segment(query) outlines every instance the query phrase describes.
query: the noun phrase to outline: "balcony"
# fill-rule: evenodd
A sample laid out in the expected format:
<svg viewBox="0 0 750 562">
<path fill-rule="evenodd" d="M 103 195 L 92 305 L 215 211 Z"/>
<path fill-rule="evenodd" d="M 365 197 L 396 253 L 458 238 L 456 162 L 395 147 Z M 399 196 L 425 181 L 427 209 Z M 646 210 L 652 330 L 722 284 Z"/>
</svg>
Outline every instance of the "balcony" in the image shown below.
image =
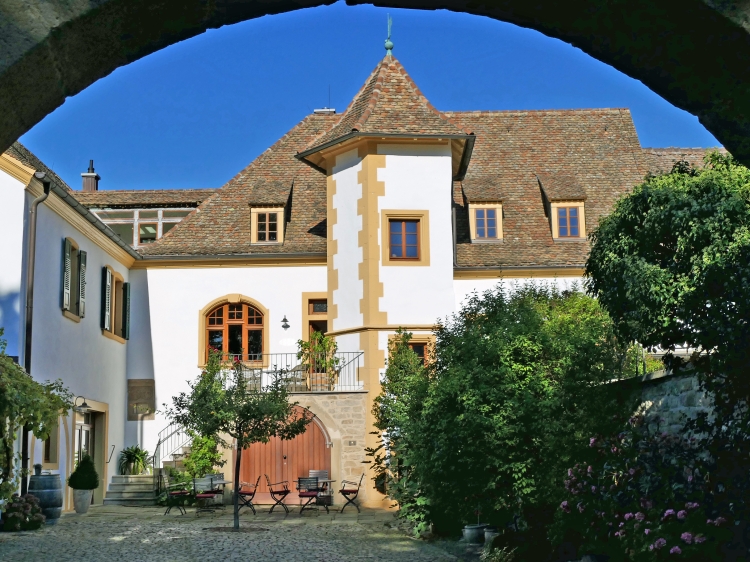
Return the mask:
<svg viewBox="0 0 750 562">
<path fill-rule="evenodd" d="M 297 353 L 263 354 L 225 354 L 225 360 L 241 366 L 248 384 L 265 388 L 276 375 L 282 378 L 289 392 L 299 393 L 318 392 L 347 392 L 363 390 L 363 384 L 359 377 L 359 368 L 363 352 L 337 352 L 327 357 L 298 358 Z"/>
</svg>

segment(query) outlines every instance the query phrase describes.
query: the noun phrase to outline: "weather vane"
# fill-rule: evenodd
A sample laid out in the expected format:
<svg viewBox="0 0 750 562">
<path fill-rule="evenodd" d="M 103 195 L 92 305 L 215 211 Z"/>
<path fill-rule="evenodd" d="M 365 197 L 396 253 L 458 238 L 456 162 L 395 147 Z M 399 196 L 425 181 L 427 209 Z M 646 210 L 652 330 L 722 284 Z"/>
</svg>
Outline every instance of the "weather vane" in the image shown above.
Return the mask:
<svg viewBox="0 0 750 562">
<path fill-rule="evenodd" d="M 387 55 L 392 56 L 393 43 L 391 40 L 391 35 L 392 19 L 389 14 L 387 19 L 388 25 L 388 34 L 387 38 L 385 42 L 385 47 Z"/>
</svg>

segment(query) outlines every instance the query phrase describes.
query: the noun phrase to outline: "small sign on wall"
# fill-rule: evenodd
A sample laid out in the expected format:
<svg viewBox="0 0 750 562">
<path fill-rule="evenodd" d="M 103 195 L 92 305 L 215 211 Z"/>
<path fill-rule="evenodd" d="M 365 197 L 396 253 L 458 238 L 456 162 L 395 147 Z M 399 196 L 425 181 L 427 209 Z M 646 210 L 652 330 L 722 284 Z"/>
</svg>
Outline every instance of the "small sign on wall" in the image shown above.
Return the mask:
<svg viewBox="0 0 750 562">
<path fill-rule="evenodd" d="M 128 379 L 128 404 L 127 421 L 151 420 L 155 419 L 156 404 L 155 393 L 155 381 L 152 379 Z"/>
</svg>

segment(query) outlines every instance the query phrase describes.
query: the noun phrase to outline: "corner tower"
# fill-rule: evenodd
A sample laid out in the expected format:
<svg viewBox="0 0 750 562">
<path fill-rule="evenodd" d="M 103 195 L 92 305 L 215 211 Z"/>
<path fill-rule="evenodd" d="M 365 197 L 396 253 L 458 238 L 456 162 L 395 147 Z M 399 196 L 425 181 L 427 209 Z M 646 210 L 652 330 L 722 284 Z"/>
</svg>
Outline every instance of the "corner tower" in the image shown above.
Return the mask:
<svg viewBox="0 0 750 562">
<path fill-rule="evenodd" d="M 369 405 L 379 392 L 380 374 L 384 367 L 389 337 L 400 327 L 424 336 L 431 332 L 437 318 L 454 311 L 453 268 L 452 186 L 465 175 L 475 138 L 432 106 L 419 90 L 398 60 L 389 53 L 379 63 L 339 120 L 296 156 L 327 175 L 327 224 L 329 335 L 335 336 L 341 349 L 359 349 L 364 352 L 364 365 L 359 375 L 369 393 Z M 371 431 L 373 419 L 367 407 L 367 426 Z M 369 436 L 368 446 L 375 446 L 376 436 Z"/>
</svg>

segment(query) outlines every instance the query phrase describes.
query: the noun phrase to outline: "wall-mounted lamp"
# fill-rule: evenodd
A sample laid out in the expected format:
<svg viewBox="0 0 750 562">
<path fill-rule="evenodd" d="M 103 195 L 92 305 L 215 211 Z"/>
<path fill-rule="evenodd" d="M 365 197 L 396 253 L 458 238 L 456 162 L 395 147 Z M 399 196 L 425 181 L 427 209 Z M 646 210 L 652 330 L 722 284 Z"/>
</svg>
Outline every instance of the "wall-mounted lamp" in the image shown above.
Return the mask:
<svg viewBox="0 0 750 562">
<path fill-rule="evenodd" d="M 285 315 L 284 316 L 282 320 L 282 328 L 285 330 L 287 330 L 290 326 L 287 319 Z"/>
<path fill-rule="evenodd" d="M 77 412 L 83 414 L 87 413 L 91 411 L 91 407 L 87 404 L 84 397 L 83 396 L 79 396 L 74 399 L 74 407 L 73 409 Z M 76 405 L 76 403 L 79 398 L 83 398 L 83 402 L 79 405 Z"/>
</svg>

